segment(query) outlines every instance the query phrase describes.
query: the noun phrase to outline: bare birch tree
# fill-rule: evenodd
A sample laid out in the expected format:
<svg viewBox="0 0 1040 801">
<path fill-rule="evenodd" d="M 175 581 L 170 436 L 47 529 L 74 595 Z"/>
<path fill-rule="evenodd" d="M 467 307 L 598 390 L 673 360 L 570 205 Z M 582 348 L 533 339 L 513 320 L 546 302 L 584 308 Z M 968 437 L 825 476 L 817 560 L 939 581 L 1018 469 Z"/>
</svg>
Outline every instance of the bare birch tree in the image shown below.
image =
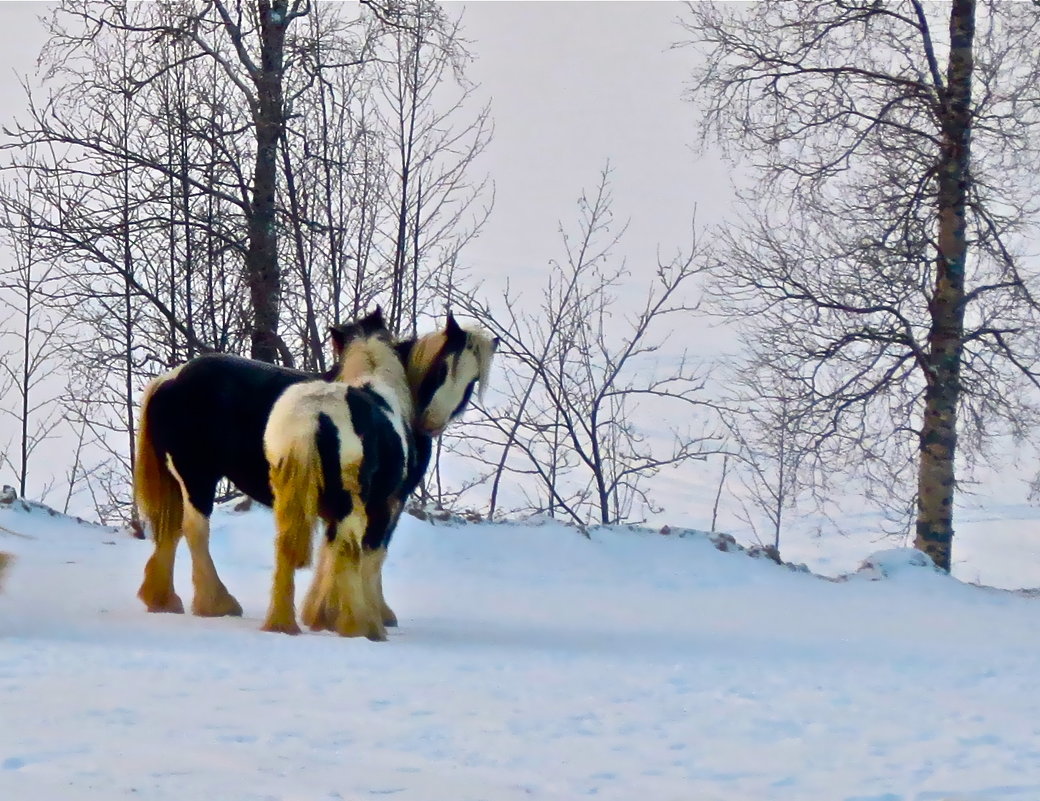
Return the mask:
<svg viewBox="0 0 1040 801">
<path fill-rule="evenodd" d="M 691 96 L 703 109 L 703 134 L 752 159 L 762 181 L 746 196 L 745 221 L 729 227 L 713 269 L 722 310 L 746 317 L 750 338 L 761 333 L 777 350 L 766 355 L 807 402 L 795 410 L 812 430 L 819 455 L 868 478 L 893 501 L 912 499 L 916 544 L 944 569 L 950 569 L 957 462 L 971 467 L 999 434 L 1023 435 L 1036 420 L 1038 374 L 1036 276 L 1018 256 L 1021 238 L 1037 211 L 1027 183 L 1037 159 L 1039 64 L 1024 54 L 1040 51 L 1040 18 L 1030 6 L 957 0 L 939 6 L 918 1 L 765 2 L 746 7 L 691 3 L 683 24 L 704 58 L 692 81 Z"/>
<path fill-rule="evenodd" d="M 422 306 L 434 296 L 433 285 L 444 286 L 443 273 L 455 264 L 459 252 L 479 231 L 490 212 L 490 201 L 484 201 L 490 187 L 488 178 L 473 180 L 470 174 L 474 162 L 490 141 L 493 128 L 487 104 L 469 116 L 476 88 L 465 76 L 465 66 L 472 58 L 462 34 L 460 19 L 451 17 L 441 4 L 428 0 L 411 0 L 394 5 L 378 81 L 380 101 L 376 106 L 380 126 L 386 137 L 389 161 L 384 190 L 389 206 L 384 235 L 389 244 L 391 271 L 389 323 L 394 330 L 414 334 Z"/>
<path fill-rule="evenodd" d="M 754 353 L 750 358 L 739 362 L 726 372 L 720 414 L 727 433 L 728 451 L 734 460 L 736 477 L 742 490 L 737 499 L 739 506 L 738 516 L 752 531 L 762 545 L 771 544 L 779 556 L 782 535 L 788 514 L 794 511 L 804 495 L 811 494 L 812 444 L 803 434 L 796 411 L 800 406 L 796 388 L 784 384 L 782 376 L 775 373 L 767 356 Z M 763 523 L 769 528 L 767 537 L 760 528 Z"/>
</svg>

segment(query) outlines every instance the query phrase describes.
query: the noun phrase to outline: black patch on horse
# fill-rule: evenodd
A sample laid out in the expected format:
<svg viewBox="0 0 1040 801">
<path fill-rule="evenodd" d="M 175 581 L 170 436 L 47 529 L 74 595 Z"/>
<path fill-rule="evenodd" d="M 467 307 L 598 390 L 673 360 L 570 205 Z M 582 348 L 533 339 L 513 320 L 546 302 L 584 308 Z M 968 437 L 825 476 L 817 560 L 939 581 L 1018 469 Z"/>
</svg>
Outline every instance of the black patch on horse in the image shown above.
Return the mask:
<svg viewBox="0 0 1040 801">
<path fill-rule="evenodd" d="M 446 382 L 449 370 L 448 363 L 452 357 L 456 357 L 463 352 L 467 343 L 467 333 L 456 324 L 453 318 L 449 316 L 448 324 L 445 331 L 445 342 L 431 360 L 429 369 L 415 392 L 416 410 L 416 417 L 420 418 L 430 404 L 438 389 Z M 406 352 L 411 352 L 409 347 Z"/>
<path fill-rule="evenodd" d="M 449 419 L 453 419 L 459 416 L 465 410 L 471 399 L 474 388 L 476 383 L 476 379 L 472 379 L 468 384 L 465 390 L 462 398 L 460 402 L 451 414 Z"/>
<path fill-rule="evenodd" d="M 401 491 L 402 504 L 407 498 L 421 483 L 430 463 L 432 455 L 432 437 L 423 432 L 412 430 L 409 437 L 408 467 L 405 479 Z"/>
<path fill-rule="evenodd" d="M 393 414 L 387 401 L 369 385 L 347 388 L 346 397 L 355 431 L 362 440 L 363 457 L 359 473 L 359 483 L 368 518 L 362 544 L 367 551 L 384 547 L 389 540 L 394 519 L 393 506 L 399 498 L 406 471 L 404 444 L 392 421 Z"/>
<path fill-rule="evenodd" d="M 415 345 L 417 340 L 413 338 L 412 339 L 404 340 L 393 345 L 399 359 L 403 365 L 407 366 L 411 353 L 411 352 Z"/>
<path fill-rule="evenodd" d="M 269 465 L 263 451 L 263 435 L 272 407 L 280 395 L 291 385 L 317 378 L 314 374 L 225 354 L 205 354 L 186 363 L 175 376 L 161 383 L 155 390 L 148 404 L 148 434 L 160 459 L 169 455 L 177 472 L 185 484 L 190 501 L 207 518 L 212 512 L 217 484 L 225 475 L 240 491 L 269 507 L 273 501 L 269 480 Z"/>
<path fill-rule="evenodd" d="M 416 391 L 416 416 L 420 417 L 429 406 L 438 389 L 444 384 L 448 374 L 448 366 L 442 355 L 443 349 L 435 357 L 435 367 L 427 372 Z"/>
<path fill-rule="evenodd" d="M 320 515 L 328 521 L 341 521 L 353 511 L 353 500 L 351 494 L 344 487 L 342 481 L 339 432 L 332 420 L 325 413 L 319 413 L 316 437 L 316 444 L 322 471 L 323 481 L 318 501 Z M 335 526 L 329 525 L 326 534 L 330 542 L 335 538 Z"/>
<path fill-rule="evenodd" d="M 344 324 L 333 325 L 329 330 L 332 341 L 335 360 L 338 363 L 343 352 L 349 343 L 356 339 L 378 336 L 389 343 L 390 335 L 383 317 L 381 307 L 377 307 L 374 312 L 359 320 Z M 338 364 L 333 368 L 333 378 L 338 368 Z"/>
</svg>

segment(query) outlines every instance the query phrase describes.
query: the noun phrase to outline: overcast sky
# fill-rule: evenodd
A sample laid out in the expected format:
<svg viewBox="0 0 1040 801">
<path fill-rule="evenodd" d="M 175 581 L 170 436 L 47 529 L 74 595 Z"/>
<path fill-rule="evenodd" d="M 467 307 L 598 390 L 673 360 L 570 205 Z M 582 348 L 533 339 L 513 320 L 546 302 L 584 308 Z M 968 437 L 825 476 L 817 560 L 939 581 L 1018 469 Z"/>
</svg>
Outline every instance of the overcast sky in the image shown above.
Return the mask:
<svg viewBox="0 0 1040 801">
<path fill-rule="evenodd" d="M 683 4 L 648 2 L 477 2 L 464 4 L 464 26 L 478 59 L 471 72 L 492 100 L 496 131 L 486 161 L 498 187 L 495 214 L 480 252 L 490 262 L 513 268 L 528 267 L 554 253 L 556 220 L 573 214 L 574 202 L 583 186 L 592 187 L 608 157 L 615 168 L 616 214 L 629 220 L 634 251 L 644 250 L 651 266 L 657 242 L 668 249 L 686 241 L 694 208 L 699 203 L 698 218 L 705 223 L 715 217 L 719 197 L 727 194 L 728 180 L 725 167 L 715 158 L 699 158 L 691 148 L 696 138 L 694 107 L 680 97 L 694 57 L 693 51 L 669 49 L 682 34 L 674 19 L 684 11 Z"/>
</svg>

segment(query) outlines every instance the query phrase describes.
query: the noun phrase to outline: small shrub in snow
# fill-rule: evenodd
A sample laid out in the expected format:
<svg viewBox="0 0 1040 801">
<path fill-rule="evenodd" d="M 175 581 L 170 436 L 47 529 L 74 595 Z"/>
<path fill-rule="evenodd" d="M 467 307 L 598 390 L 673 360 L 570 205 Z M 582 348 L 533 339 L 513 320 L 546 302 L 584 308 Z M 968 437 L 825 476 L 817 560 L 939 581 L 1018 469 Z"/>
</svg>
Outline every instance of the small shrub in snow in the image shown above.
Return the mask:
<svg viewBox="0 0 1040 801">
<path fill-rule="evenodd" d="M 869 556 L 852 575 L 874 581 L 890 578 L 898 574 L 904 574 L 913 569 L 945 575 L 934 563 L 928 555 L 919 550 L 912 548 L 896 548 L 877 552 Z"/>
</svg>

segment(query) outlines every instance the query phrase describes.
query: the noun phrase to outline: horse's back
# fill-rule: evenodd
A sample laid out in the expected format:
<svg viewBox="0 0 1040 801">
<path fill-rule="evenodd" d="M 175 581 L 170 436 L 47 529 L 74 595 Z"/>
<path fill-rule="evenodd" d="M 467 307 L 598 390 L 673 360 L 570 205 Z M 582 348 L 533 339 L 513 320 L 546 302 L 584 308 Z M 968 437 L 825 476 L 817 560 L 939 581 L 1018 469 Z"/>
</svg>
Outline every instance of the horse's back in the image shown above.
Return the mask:
<svg viewBox="0 0 1040 801">
<path fill-rule="evenodd" d="M 244 493 L 267 505 L 272 501 L 268 477 L 268 467 L 263 451 L 263 435 L 268 418 L 277 399 L 292 385 L 315 379 L 315 375 L 226 354 L 207 354 L 195 358 L 158 379 L 149 399 L 147 411 L 149 435 L 160 454 L 169 454 L 188 488 L 193 504 L 206 515 L 212 511 L 212 489 L 221 477 L 227 477 Z"/>
<path fill-rule="evenodd" d="M 348 406 L 345 402 L 347 387 L 341 384 L 318 381 L 307 381 L 288 387 L 273 404 L 263 435 L 265 453 L 271 462 L 312 447 L 322 428 L 321 418 L 325 417 L 339 433 L 337 448 L 342 463 L 362 459 L 361 439 L 353 424 Z"/>
</svg>

